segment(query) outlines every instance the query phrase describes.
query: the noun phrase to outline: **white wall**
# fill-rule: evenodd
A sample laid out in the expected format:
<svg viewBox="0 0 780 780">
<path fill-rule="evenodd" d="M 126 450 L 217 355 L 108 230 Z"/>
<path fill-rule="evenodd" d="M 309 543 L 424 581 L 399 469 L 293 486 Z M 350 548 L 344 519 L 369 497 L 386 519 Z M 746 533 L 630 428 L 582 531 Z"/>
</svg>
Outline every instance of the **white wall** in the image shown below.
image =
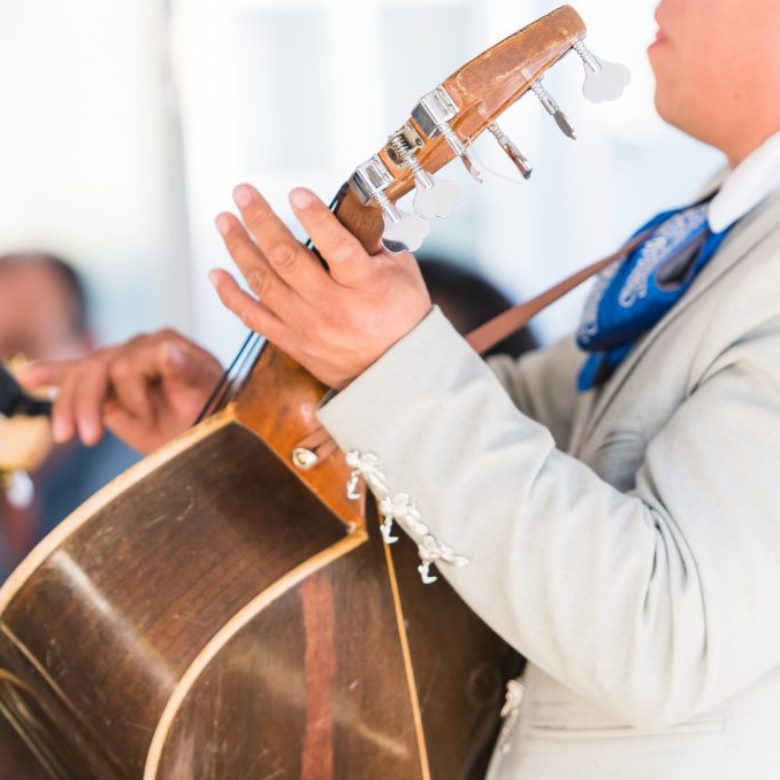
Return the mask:
<svg viewBox="0 0 780 780">
<path fill-rule="evenodd" d="M 177 163 L 180 153 L 170 107 L 165 8 L 159 0 L 68 0 L 1 0 L 0 11 L 0 252 L 39 247 L 68 256 L 88 277 L 99 334 L 109 341 L 168 322 L 187 326 L 189 305 L 184 255 L 183 196 Z"/>
</svg>

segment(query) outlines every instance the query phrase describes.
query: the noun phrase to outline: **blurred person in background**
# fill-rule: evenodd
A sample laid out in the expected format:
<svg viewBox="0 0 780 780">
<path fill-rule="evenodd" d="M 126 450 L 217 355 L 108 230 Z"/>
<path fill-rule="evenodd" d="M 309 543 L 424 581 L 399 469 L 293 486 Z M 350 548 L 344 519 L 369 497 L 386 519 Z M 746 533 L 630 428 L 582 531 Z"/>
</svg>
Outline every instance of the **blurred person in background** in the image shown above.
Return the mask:
<svg viewBox="0 0 780 780">
<path fill-rule="evenodd" d="M 81 280 L 70 264 L 53 255 L 37 253 L 17 253 L 0 256 L 0 362 L 16 357 L 32 360 L 63 360 L 83 358 L 93 350 L 93 341 L 88 324 L 85 290 Z M 35 490 L 30 506 L 15 505 L 0 489 L 0 579 L 4 579 L 34 545 L 62 519 L 104 484 L 131 464 L 137 457 L 115 437 L 107 436 L 96 446 L 88 447 L 77 441 L 56 447 L 32 478 Z"/>
<path fill-rule="evenodd" d="M 439 306 L 446 317 L 461 335 L 465 335 L 512 306 L 512 301 L 497 287 L 480 274 L 435 254 L 419 253 L 417 257 L 423 278 L 433 303 Z M 539 346 L 530 328 L 524 327 L 509 336 L 486 353 L 486 357 L 504 355 L 514 358 Z"/>
</svg>

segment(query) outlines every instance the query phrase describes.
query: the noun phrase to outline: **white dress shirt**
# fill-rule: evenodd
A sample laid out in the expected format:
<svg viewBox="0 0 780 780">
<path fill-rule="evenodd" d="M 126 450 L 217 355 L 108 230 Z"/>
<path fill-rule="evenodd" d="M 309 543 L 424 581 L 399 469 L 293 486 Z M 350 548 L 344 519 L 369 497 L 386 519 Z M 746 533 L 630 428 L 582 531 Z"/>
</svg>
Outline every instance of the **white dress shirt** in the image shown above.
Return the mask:
<svg viewBox="0 0 780 780">
<path fill-rule="evenodd" d="M 748 213 L 780 185 L 780 131 L 772 136 L 743 160 L 734 170 L 728 173 L 718 193 L 713 199 L 709 207 L 708 218 L 711 230 L 716 233 L 722 232 Z"/>
</svg>

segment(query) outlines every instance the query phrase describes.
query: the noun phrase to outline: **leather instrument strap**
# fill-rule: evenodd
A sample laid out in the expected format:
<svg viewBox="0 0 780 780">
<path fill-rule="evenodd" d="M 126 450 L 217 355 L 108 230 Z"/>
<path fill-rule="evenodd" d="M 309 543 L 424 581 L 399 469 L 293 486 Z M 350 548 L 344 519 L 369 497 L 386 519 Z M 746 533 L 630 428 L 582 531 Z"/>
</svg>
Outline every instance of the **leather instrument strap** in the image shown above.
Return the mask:
<svg viewBox="0 0 780 780">
<path fill-rule="evenodd" d="M 475 351 L 482 355 L 529 322 L 533 317 L 569 292 L 618 260 L 628 255 L 644 242 L 653 231 L 649 229 L 644 231 L 612 254 L 580 270 L 529 301 L 513 306 L 472 331 L 466 336 L 466 340 Z"/>
<path fill-rule="evenodd" d="M 631 253 L 649 237 L 654 229 L 648 229 L 638 235 L 611 255 L 597 261 L 575 273 L 529 301 L 513 306 L 469 333 L 466 337 L 467 343 L 478 353 L 482 355 L 513 333 L 527 324 L 533 317 L 572 290 L 612 264 Z M 318 456 L 314 464 L 320 463 L 336 450 L 337 446 L 323 427 L 317 427 L 305 436 L 294 449 L 306 449 Z"/>
</svg>

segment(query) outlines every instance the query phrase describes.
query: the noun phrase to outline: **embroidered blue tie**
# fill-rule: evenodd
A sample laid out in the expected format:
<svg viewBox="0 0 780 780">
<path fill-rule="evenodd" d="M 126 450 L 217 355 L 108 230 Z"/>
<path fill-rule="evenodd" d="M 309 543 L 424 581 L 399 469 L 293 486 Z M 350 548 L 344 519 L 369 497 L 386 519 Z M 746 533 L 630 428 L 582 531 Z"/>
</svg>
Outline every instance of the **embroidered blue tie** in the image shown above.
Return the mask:
<svg viewBox="0 0 780 780">
<path fill-rule="evenodd" d="M 728 228 L 720 233 L 711 233 L 707 219 L 709 201 L 685 208 L 661 213 L 640 228 L 634 235 L 655 228 L 650 236 L 624 260 L 614 264 L 600 274 L 586 303 L 577 335 L 577 342 L 580 348 L 590 353 L 578 375 L 578 390 L 586 391 L 604 382 L 628 354 L 638 339 L 653 327 L 685 293 L 697 275 L 711 259 L 728 233 Z"/>
</svg>

